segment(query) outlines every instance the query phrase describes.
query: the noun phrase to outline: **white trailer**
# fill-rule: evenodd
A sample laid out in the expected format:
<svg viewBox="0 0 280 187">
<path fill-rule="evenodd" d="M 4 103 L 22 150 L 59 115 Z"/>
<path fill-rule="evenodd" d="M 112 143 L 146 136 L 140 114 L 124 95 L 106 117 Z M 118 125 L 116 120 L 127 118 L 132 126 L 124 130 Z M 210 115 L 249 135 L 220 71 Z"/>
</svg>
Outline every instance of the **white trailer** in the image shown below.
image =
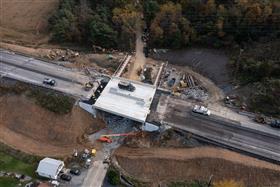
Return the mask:
<svg viewBox="0 0 280 187">
<path fill-rule="evenodd" d="M 53 158 L 49 158 L 45 157 L 47 158 L 42 159 L 39 163 L 38 167 L 36 171 L 40 176 L 45 177 L 47 178 L 56 180 L 58 177 L 58 175 L 60 172 L 64 167 L 64 162 L 59 160 L 51 159 Z"/>
</svg>

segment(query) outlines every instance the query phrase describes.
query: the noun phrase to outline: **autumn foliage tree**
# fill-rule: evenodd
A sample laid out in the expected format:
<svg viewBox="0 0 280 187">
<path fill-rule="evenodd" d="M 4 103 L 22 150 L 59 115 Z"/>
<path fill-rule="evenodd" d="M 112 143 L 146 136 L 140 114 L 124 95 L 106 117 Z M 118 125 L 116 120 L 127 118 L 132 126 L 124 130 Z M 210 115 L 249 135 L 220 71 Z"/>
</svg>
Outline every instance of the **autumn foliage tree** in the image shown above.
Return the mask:
<svg viewBox="0 0 280 187">
<path fill-rule="evenodd" d="M 179 48 L 188 44 L 191 39 L 192 31 L 192 29 L 189 22 L 182 14 L 182 8 L 180 4 L 175 4 L 171 2 L 166 3 L 161 6 L 160 5 L 160 10 L 152 22 L 150 30 L 151 30 L 151 40 L 154 45 L 159 46 L 175 48 Z"/>
<path fill-rule="evenodd" d="M 271 41 L 280 37 L 280 5 L 279 1 L 271 0 L 172 0 L 141 0 L 137 1 L 125 0 L 61 0 L 58 11 L 49 20 L 53 41 L 64 42 L 73 42 L 93 45 L 99 45 L 106 48 L 114 47 L 124 49 L 134 49 L 135 26 L 136 20 L 140 18 L 142 12 L 147 26 L 151 33 L 149 42 L 149 46 L 156 47 L 181 48 L 191 45 L 204 45 L 218 47 L 239 45 L 243 43 L 262 40 Z"/>
<path fill-rule="evenodd" d="M 119 46 L 123 49 L 133 49 L 134 47 L 135 39 L 135 35 L 136 29 L 135 31 L 137 20 L 139 19 L 140 15 L 139 13 L 132 4 L 128 4 L 121 8 L 115 8 L 113 11 L 113 15 L 112 20 L 119 34 Z"/>
</svg>

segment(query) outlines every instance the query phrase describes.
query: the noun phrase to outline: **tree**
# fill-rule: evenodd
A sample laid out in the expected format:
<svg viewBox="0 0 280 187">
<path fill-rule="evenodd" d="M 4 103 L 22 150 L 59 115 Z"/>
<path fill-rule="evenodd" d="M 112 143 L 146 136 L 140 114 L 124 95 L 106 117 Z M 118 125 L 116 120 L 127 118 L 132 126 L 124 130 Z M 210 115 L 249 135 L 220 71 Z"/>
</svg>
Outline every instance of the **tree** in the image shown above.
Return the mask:
<svg viewBox="0 0 280 187">
<path fill-rule="evenodd" d="M 152 41 L 155 45 L 159 45 L 162 47 L 166 47 L 179 48 L 183 46 L 186 46 L 190 40 L 192 31 L 190 24 L 188 20 L 182 16 L 182 10 L 180 4 L 175 4 L 171 2 L 166 3 L 160 6 L 160 10 L 152 22 L 150 29 L 151 31 L 151 37 Z"/>
<path fill-rule="evenodd" d="M 135 46 L 135 42 L 136 24 L 138 19 L 139 21 L 140 15 L 132 4 L 127 4 L 125 7 L 121 8 L 117 8 L 113 9 L 113 15 L 112 20 L 119 34 L 118 37 L 119 39 L 118 46 L 123 49 L 133 49 Z"/>
<path fill-rule="evenodd" d="M 53 35 L 52 39 L 56 41 L 62 42 L 66 41 L 70 41 L 72 40 L 72 36 L 70 30 L 71 32 L 71 28 L 73 28 L 74 17 L 72 13 L 70 11 L 66 10 L 62 10 L 60 13 L 61 15 L 65 15 L 62 18 L 58 19 L 52 27 Z"/>
<path fill-rule="evenodd" d="M 145 20 L 148 27 L 150 26 L 152 21 L 155 17 L 160 8 L 158 3 L 156 2 L 158 1 L 150 0 L 145 0 L 144 3 L 144 10 Z"/>
<path fill-rule="evenodd" d="M 116 39 L 117 33 L 97 15 L 91 20 L 89 27 L 90 33 L 90 41 L 95 45 L 101 46 L 105 48 L 111 48 L 116 46 Z"/>
<path fill-rule="evenodd" d="M 108 179 L 110 184 L 112 185 L 116 185 L 120 184 L 120 180 L 119 176 L 117 172 L 113 170 L 109 170 L 108 173 Z"/>
<path fill-rule="evenodd" d="M 53 34 L 52 39 L 55 41 L 62 42 L 69 41 L 73 41 L 73 32 L 77 32 L 76 27 L 76 17 L 73 12 L 74 12 L 75 2 L 74 0 L 65 0 L 61 1 L 60 7 L 57 13 L 50 17 L 49 22 L 51 26 L 51 30 Z"/>
</svg>

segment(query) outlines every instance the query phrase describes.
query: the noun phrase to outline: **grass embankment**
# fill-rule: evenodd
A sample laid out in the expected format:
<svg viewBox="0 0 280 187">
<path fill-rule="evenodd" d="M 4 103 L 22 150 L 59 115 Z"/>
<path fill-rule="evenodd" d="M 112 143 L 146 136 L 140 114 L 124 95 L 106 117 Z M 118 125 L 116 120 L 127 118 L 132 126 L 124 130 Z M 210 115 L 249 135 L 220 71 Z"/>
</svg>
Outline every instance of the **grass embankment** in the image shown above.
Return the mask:
<svg viewBox="0 0 280 187">
<path fill-rule="evenodd" d="M 0 187 L 14 187 L 18 185 L 19 183 L 17 179 L 5 177 L 0 177 Z"/>
<path fill-rule="evenodd" d="M 17 157 L 21 157 L 22 159 L 23 160 L 14 157 L 7 153 L 3 151 L 1 146 L 0 155 L 0 171 L 11 172 L 13 172 L 26 175 L 32 177 L 34 180 L 35 176 L 36 178 L 35 173 L 37 163 L 34 158 L 36 158 L 32 156 L 28 156 L 24 154 L 20 153 L 16 154 L 14 153 Z M 12 177 L 0 177 L 0 187 L 12 187 L 17 186 L 20 182 L 19 180 Z M 14 151 L 12 152 L 16 152 L 18 151 Z"/>
<path fill-rule="evenodd" d="M 36 177 L 35 172 L 37 164 L 41 159 L 41 157 L 24 153 L 18 150 L 13 149 L 8 146 L 1 143 L 0 144 L 0 171 L 18 172 L 18 173 L 27 175 L 31 177 Z"/>
<path fill-rule="evenodd" d="M 29 85 L 22 83 L 17 83 L 13 85 L 0 85 L 0 96 L 2 95 L 9 94 L 24 95 L 33 99 L 34 99 L 36 104 L 48 110 L 57 114 L 62 115 L 70 113 L 73 107 L 75 100 L 75 99 L 69 96 L 64 95 L 51 90 L 47 90 L 42 88 L 35 88 Z"/>
<path fill-rule="evenodd" d="M 33 90 L 27 95 L 33 98 L 35 98 L 37 104 L 44 108 L 57 114 L 66 114 L 70 112 L 71 112 L 73 105 L 75 101 L 74 99 L 67 96 L 50 92 L 50 93 L 43 92 L 39 90 Z"/>
<path fill-rule="evenodd" d="M 33 163 L 33 164 L 22 161 L 7 154 L 3 152 L 0 152 L 0 170 L 11 172 L 16 172 L 18 173 L 27 175 L 32 177 L 36 176 L 33 174 L 35 174 L 34 172 L 36 169 L 35 163 Z"/>
</svg>

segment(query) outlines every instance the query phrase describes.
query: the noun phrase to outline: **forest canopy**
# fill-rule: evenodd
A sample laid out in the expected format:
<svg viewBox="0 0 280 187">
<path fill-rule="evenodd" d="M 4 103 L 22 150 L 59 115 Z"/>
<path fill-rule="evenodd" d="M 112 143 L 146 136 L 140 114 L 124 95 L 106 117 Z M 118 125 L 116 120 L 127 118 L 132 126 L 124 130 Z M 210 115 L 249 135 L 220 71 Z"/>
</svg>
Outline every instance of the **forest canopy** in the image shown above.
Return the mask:
<svg viewBox="0 0 280 187">
<path fill-rule="evenodd" d="M 92 0 L 61 0 L 59 10 L 50 19 L 50 28 L 53 35 L 52 40 L 58 42 L 72 42 L 90 45 L 95 45 L 107 48 L 111 48 L 128 49 L 134 47 L 133 42 L 135 21 L 142 11 L 147 28 L 150 32 L 150 36 L 149 45 L 153 47 L 159 47 L 180 48 L 198 44 L 216 47 L 230 46 L 246 42 L 262 40 L 273 40 L 280 37 L 280 2 L 271 0 L 168 0 L 141 0 L 137 6 L 134 1 L 124 0 L 106 0 L 102 1 Z"/>
</svg>

